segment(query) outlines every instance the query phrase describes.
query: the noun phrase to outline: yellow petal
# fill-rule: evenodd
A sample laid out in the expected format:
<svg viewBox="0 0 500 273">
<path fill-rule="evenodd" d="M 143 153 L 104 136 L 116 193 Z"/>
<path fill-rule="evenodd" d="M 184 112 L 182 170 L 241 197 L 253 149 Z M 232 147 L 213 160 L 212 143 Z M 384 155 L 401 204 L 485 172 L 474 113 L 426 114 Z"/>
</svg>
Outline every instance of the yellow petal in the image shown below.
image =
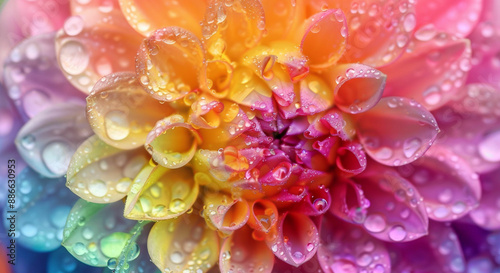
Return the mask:
<svg viewBox="0 0 500 273">
<path fill-rule="evenodd" d="M 117 201 L 125 197 L 134 178 L 148 161 L 147 153 L 142 149 L 127 151 L 123 151 L 107 144 L 94 135 L 88 139 L 77 149 L 70 162 L 67 174 L 67 181 L 66 186 L 81 198 L 94 203 L 109 203 Z"/>
<path fill-rule="evenodd" d="M 174 110 L 166 104 L 162 104 L 148 95 L 140 84 L 133 73 L 115 73 L 107 76 L 101 79 L 94 87 L 89 97 L 87 97 L 87 116 L 94 132 L 104 141 L 110 145 L 122 149 L 132 149 L 144 145 L 146 137 L 156 121 L 171 114 Z"/>
<path fill-rule="evenodd" d="M 173 170 L 168 169 L 158 165 L 155 168 L 149 165 L 142 169 L 138 176 L 136 177 L 127 197 L 124 214 L 128 219 L 145 220 L 160 220 L 173 218 L 183 214 L 189 210 L 197 199 L 199 188 L 198 184 L 194 179 L 191 169 L 187 167 Z"/>
<path fill-rule="evenodd" d="M 158 222 L 152 228 L 149 234 L 147 246 L 152 262 L 163 272 L 167 272 L 171 273 L 178 272 L 206 272 L 217 262 L 219 254 L 219 238 L 215 231 L 208 229 L 203 219 L 194 213 L 190 214 L 186 214 L 178 218 Z"/>
</svg>

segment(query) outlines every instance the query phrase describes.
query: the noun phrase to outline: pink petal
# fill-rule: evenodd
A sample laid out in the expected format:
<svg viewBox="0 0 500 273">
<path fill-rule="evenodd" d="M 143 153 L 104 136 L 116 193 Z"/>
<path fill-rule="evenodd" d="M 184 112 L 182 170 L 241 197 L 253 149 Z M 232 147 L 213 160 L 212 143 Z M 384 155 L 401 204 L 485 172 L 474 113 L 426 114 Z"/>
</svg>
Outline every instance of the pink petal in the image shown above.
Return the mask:
<svg viewBox="0 0 500 273">
<path fill-rule="evenodd" d="M 317 229 L 315 225 L 309 217 L 301 214 L 291 213 L 286 213 L 279 217 L 277 229 L 271 234 L 266 237 L 266 242 L 268 246 L 278 258 L 291 265 L 295 266 L 299 266 L 312 258 L 316 253 L 319 242 L 319 238 Z"/>
<path fill-rule="evenodd" d="M 337 150 L 336 165 L 340 171 L 341 174 L 345 176 L 351 176 L 356 175 L 364 171 L 366 167 L 366 161 L 367 161 L 365 153 L 362 147 L 359 143 L 352 143 L 348 144 L 345 144 Z"/>
<path fill-rule="evenodd" d="M 89 93 L 94 85 L 101 77 L 115 72 L 134 71 L 135 67 L 134 58 L 139 47 L 142 37 L 131 28 L 119 8 L 117 0 L 110 1 L 96 0 L 87 1 L 83 4 L 73 0 L 71 8 L 74 16 L 67 19 L 62 30 L 58 34 L 56 40 L 56 48 L 59 64 L 64 74 L 72 84 L 84 93 Z"/>
<path fill-rule="evenodd" d="M 319 262 L 324 273 L 351 272 L 391 272 L 391 260 L 388 252 L 385 246 L 381 241 L 377 240 L 360 228 L 354 225 L 344 222 L 329 214 L 325 214 L 323 218 L 320 231 L 321 233 L 321 243 L 318 249 Z"/>
<path fill-rule="evenodd" d="M 471 84 L 462 89 L 453 100 L 433 113 L 443 131 L 443 135 L 437 140 L 438 143 L 444 145 L 454 153 L 467 161 L 474 171 L 481 173 L 488 172 L 500 166 L 500 157 L 498 152 L 498 148 L 500 144 L 500 133 L 498 129 L 500 125 L 500 95 L 496 89 L 490 86 L 481 84 Z"/>
<path fill-rule="evenodd" d="M 416 29 L 428 24 L 432 24 L 440 31 L 457 34 L 460 37 L 465 37 L 472 31 L 479 19 L 482 9 L 482 0 L 441 0 L 437 1 L 431 0 L 419 0 L 415 7 L 417 22 Z"/>
<path fill-rule="evenodd" d="M 332 164 L 335 162 L 336 154 L 337 147 L 340 145 L 340 141 L 337 138 L 330 136 L 326 138 L 320 141 L 320 140 L 314 142 L 313 144 L 313 148 L 319 152 L 327 159 L 328 163 Z"/>
<path fill-rule="evenodd" d="M 365 198 L 364 191 L 360 185 L 349 179 L 342 178 L 333 182 L 330 187 L 330 191 L 332 195 L 332 203 L 330 209 L 331 213 L 344 220 L 345 221 L 353 223 L 362 223 L 366 216 L 367 209 L 370 205 L 369 200 Z"/>
<path fill-rule="evenodd" d="M 103 141 L 112 146 L 122 149 L 133 149 L 142 146 L 146 142 L 146 138 L 152 126 L 160 119 L 171 114 L 174 110 L 168 105 L 161 104 L 147 94 L 133 73 L 122 72 L 111 74 L 102 78 L 93 88 L 91 93 L 87 98 L 87 117 L 91 126 L 94 131 Z"/>
<path fill-rule="evenodd" d="M 445 147 L 438 145 L 433 145 L 421 158 L 414 162 L 399 168 L 399 173 L 413 184 L 424 199 L 429 218 L 438 221 L 447 221 L 454 220 L 465 215 L 479 204 L 481 193 L 481 186 L 477 175 L 466 162 L 454 154 Z"/>
<path fill-rule="evenodd" d="M 360 64 L 345 64 L 332 67 L 327 73 L 331 79 L 336 81 L 331 83 L 334 88 L 334 95 L 335 105 L 343 111 L 352 114 L 356 114 L 367 111 L 376 105 L 381 98 L 387 76 L 381 73 L 377 70 L 368 66 Z"/>
<path fill-rule="evenodd" d="M 172 0 L 150 1 L 145 2 L 138 0 L 118 0 L 122 11 L 132 27 L 138 32 L 147 37 L 153 31 L 164 27 L 175 26 L 181 27 L 190 31 L 199 37 L 201 34 L 201 27 L 199 23 L 203 18 L 204 13 L 207 1 L 203 0 L 191 1 L 176 1 Z"/>
<path fill-rule="evenodd" d="M 463 39 L 459 39 L 449 34 L 439 32 L 431 26 L 425 26 L 417 31 L 412 39 L 407 53 L 403 54 L 402 57 L 389 65 L 381 68 L 382 72 L 391 76 L 388 78 L 386 87 L 384 91 L 384 96 L 398 96 L 407 97 L 415 100 L 430 110 L 437 109 L 455 96 L 458 90 L 464 83 L 470 68 L 470 57 L 471 53 L 469 40 Z"/>
<path fill-rule="evenodd" d="M 500 177 L 500 168 L 490 172 L 482 175 L 480 177 L 482 189 L 482 195 L 479 206 L 475 209 L 471 211 L 469 215 L 476 224 L 481 227 L 485 229 L 491 230 L 495 230 L 500 228 L 500 216 L 499 212 L 500 210 L 499 206 L 500 202 L 498 193 L 500 189 L 500 185 L 498 182 L 498 177 Z"/>
<path fill-rule="evenodd" d="M 331 196 L 328 188 L 323 186 L 316 189 L 309 189 L 304 199 L 292 209 L 294 212 L 301 213 L 306 215 L 315 216 L 322 215 L 329 210 L 331 202 Z"/>
<path fill-rule="evenodd" d="M 334 108 L 329 111 L 323 116 L 320 118 L 320 122 L 312 122 L 310 126 L 304 134 L 307 138 L 308 136 L 315 137 L 319 136 L 323 134 L 324 129 L 327 129 L 332 136 L 337 136 L 343 140 L 346 141 L 353 138 L 355 134 L 355 129 L 352 124 L 351 119 L 348 115 Z M 320 125 L 324 125 L 321 128 Z"/>
<path fill-rule="evenodd" d="M 78 101 L 83 102 L 85 97 L 66 80 L 58 65 L 56 55 L 54 42 L 55 38 L 55 33 L 48 33 L 28 38 L 14 48 L 10 53 L 10 57 L 5 60 L 4 65 L 4 75 L 3 79 L 9 95 L 25 121 L 32 118 L 43 110 L 52 105 L 64 102 L 73 101 Z"/>
<path fill-rule="evenodd" d="M 136 71 L 141 82 L 148 92 L 155 98 L 162 101 L 174 101 L 184 97 L 191 91 L 200 87 L 205 88 L 206 82 L 206 72 L 205 55 L 201 41 L 193 34 L 188 31 L 178 27 L 168 27 L 154 31 L 148 38 L 143 41 L 137 54 L 136 63 Z"/>
<path fill-rule="evenodd" d="M 187 164 L 193 157 L 196 152 L 198 144 L 201 143 L 201 139 L 197 131 L 190 125 L 184 122 L 184 118 L 178 114 L 174 114 L 163 119 L 157 122 L 155 126 L 148 135 L 146 140 L 145 147 L 157 163 L 167 168 L 179 168 Z"/>
<path fill-rule="evenodd" d="M 413 272 L 418 273 L 439 272 L 448 273 L 465 272 L 465 262 L 460 243 L 455 233 L 452 228 L 445 224 L 431 221 L 429 225 L 429 235 L 414 241 L 403 244 L 391 244 L 387 246 L 390 252 L 393 272 Z"/>
<path fill-rule="evenodd" d="M 346 20 L 343 12 L 339 9 L 331 9 L 317 13 L 310 17 L 302 24 L 301 31 L 298 31 L 295 38 L 300 41 L 301 52 L 309 58 L 309 66 L 314 69 L 320 69 L 328 67 L 334 64 L 339 60 L 346 49 L 346 43 L 347 31 Z"/>
<path fill-rule="evenodd" d="M 232 2 L 228 5 L 222 1 L 210 1 L 206 10 L 205 17 L 201 23 L 203 39 L 208 51 L 214 56 L 218 56 L 225 54 L 232 60 L 238 59 L 244 52 L 258 44 L 265 30 L 265 19 L 263 5 L 257 0 L 240 0 L 237 4 Z"/>
<path fill-rule="evenodd" d="M 264 242 L 255 240 L 252 237 L 252 228 L 244 227 L 235 231 L 232 236 L 224 240 L 220 251 L 219 262 L 221 273 L 240 272 L 258 272 L 269 273 L 273 269 L 274 259 L 274 255 Z"/>
<path fill-rule="evenodd" d="M 403 178 L 394 170 L 390 168 L 371 161 L 368 165 L 368 168 L 361 174 L 355 177 L 355 181 L 362 187 L 365 196 L 369 201 L 370 205 L 367 209 L 366 218 L 363 223 L 363 227 L 373 236 L 384 241 L 400 242 L 411 241 L 426 235 L 428 231 L 428 218 L 423 200 L 418 191 L 410 182 Z"/>
<path fill-rule="evenodd" d="M 407 98 L 391 97 L 382 98 L 375 107 L 364 113 L 356 115 L 357 129 L 359 138 L 369 156 L 383 164 L 396 166 L 409 163 L 417 159 L 430 147 L 437 135 L 439 129 L 433 116 L 423 107 L 419 104 Z"/>
<path fill-rule="evenodd" d="M 16 138 L 16 145 L 20 154 L 29 166 L 44 176 L 51 178 L 65 176 L 72 156 L 80 144 L 90 136 L 92 132 L 85 117 L 85 109 L 84 105 L 71 103 L 62 105 L 59 104 L 46 109 L 24 125 L 19 132 Z"/>
</svg>

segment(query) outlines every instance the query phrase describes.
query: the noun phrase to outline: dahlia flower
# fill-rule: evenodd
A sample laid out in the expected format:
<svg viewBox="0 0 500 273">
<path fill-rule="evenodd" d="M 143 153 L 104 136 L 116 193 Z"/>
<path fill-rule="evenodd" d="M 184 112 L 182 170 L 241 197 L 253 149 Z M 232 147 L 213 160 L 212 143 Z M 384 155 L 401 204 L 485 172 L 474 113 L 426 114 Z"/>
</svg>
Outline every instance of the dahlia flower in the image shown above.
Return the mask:
<svg viewBox="0 0 500 273">
<path fill-rule="evenodd" d="M 0 43 L 2 62 L 0 149 L 5 152 L 4 161 L 15 158 L 18 177 L 16 203 L 20 227 L 19 244 L 32 250 L 66 256 L 65 264 L 50 259 L 46 271 L 92 271 L 73 259 L 94 267 L 106 267 L 113 272 L 377 272 L 492 272 L 500 262 L 500 206 L 497 181 L 500 168 L 500 86 L 498 78 L 500 40 L 499 7 L 495 0 L 190 0 L 74 0 L 42 1 L 12 0 L 3 9 L 0 29 L 9 36 Z"/>
</svg>

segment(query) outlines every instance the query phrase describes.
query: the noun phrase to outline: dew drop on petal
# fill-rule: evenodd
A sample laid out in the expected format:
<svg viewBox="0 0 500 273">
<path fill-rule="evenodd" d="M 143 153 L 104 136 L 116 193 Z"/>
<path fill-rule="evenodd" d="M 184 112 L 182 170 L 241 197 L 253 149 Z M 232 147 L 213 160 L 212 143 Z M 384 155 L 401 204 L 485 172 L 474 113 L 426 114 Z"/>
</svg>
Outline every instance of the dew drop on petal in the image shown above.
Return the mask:
<svg viewBox="0 0 500 273">
<path fill-rule="evenodd" d="M 389 232 L 389 238 L 394 241 L 401 241 L 405 239 L 407 235 L 407 233 L 404 227 L 398 225 L 393 227 L 392 227 L 390 231 Z"/>
<path fill-rule="evenodd" d="M 62 141 L 54 141 L 45 146 L 42 152 L 42 157 L 43 161 L 48 169 L 53 173 L 57 175 L 64 175 L 66 172 L 70 162 L 73 151 L 72 151 L 67 143 Z"/>
<path fill-rule="evenodd" d="M 74 41 L 69 41 L 62 46 L 60 50 L 60 63 L 63 69 L 68 73 L 72 75 L 77 75 L 83 72 L 87 67 L 89 63 L 89 55 L 85 46 L 78 42 Z"/>
<path fill-rule="evenodd" d="M 403 152 L 405 156 L 405 157 L 410 158 L 413 156 L 420 147 L 422 143 L 420 139 L 418 138 L 413 138 L 405 141 L 403 145 Z"/>
<path fill-rule="evenodd" d="M 94 180 L 89 183 L 88 188 L 89 192 L 93 195 L 97 197 L 103 197 L 107 194 L 108 190 L 107 186 L 105 182 L 101 180 Z"/>
<path fill-rule="evenodd" d="M 171 253 L 169 258 L 171 262 L 177 264 L 181 264 L 184 260 L 184 255 L 183 253 L 178 251 L 175 251 Z"/>
<path fill-rule="evenodd" d="M 118 110 L 112 110 L 106 114 L 105 119 L 105 126 L 106 132 L 109 138 L 113 140 L 123 140 L 129 135 L 130 131 L 129 120 L 126 113 L 122 111 Z"/>
<path fill-rule="evenodd" d="M 378 214 L 369 214 L 371 215 L 367 216 L 363 224 L 366 229 L 371 232 L 379 232 L 383 231 L 386 227 L 386 222 L 383 216 L 382 216 Z"/>
<path fill-rule="evenodd" d="M 500 161 L 500 130 L 497 130 L 497 131 L 487 134 L 478 145 L 478 149 L 479 153 L 484 160 L 492 162 L 496 162 Z"/>
<path fill-rule="evenodd" d="M 68 34 L 70 36 L 74 36 L 80 34 L 84 27 L 84 23 L 83 19 L 79 16 L 71 16 L 73 17 L 69 17 L 65 22 L 63 28 L 67 35 Z"/>
</svg>

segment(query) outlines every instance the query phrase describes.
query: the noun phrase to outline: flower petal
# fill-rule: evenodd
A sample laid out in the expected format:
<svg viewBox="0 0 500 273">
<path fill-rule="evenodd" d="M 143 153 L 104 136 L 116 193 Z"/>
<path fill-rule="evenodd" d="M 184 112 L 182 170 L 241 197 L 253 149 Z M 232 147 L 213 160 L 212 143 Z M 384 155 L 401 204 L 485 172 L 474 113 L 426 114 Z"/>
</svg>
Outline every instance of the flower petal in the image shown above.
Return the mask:
<svg viewBox="0 0 500 273">
<path fill-rule="evenodd" d="M 453 0 L 442 0 L 438 1 L 426 0 L 421 0 L 416 3 L 415 9 L 417 20 L 416 30 L 417 29 L 428 24 L 432 24 L 440 31 L 452 33 L 461 37 L 466 37 L 472 31 L 479 19 L 482 9 L 483 1 L 479 0 L 461 0 L 457 1 Z M 467 14 L 467 16 L 460 16 L 463 14 Z"/>
<path fill-rule="evenodd" d="M 331 194 L 329 193 L 329 189 L 323 186 L 321 186 L 315 189 L 311 188 L 307 189 L 307 194 L 303 200 L 293 208 L 293 211 L 299 213 L 312 216 L 317 216 L 322 215 L 329 210 L 331 202 Z"/>
<path fill-rule="evenodd" d="M 287 263 L 294 266 L 299 266 L 312 258 L 316 253 L 319 242 L 319 236 L 316 226 L 309 217 L 298 213 L 287 212 L 279 217 L 277 228 L 272 231 L 266 238 L 266 242 L 269 248 L 274 252 L 275 256 Z"/>
<path fill-rule="evenodd" d="M 333 100 L 334 94 L 328 86 L 326 82 L 319 77 L 313 74 L 310 74 L 300 81 L 300 106 L 299 113 L 311 116 L 318 113 L 326 110 L 330 108 L 333 104 Z"/>
<path fill-rule="evenodd" d="M 58 34 L 56 40 L 56 48 L 59 64 L 63 72 L 71 83 L 84 93 L 89 93 L 94 85 L 101 77 L 115 72 L 134 71 L 134 57 L 139 47 L 142 37 L 129 26 L 116 1 L 91 0 L 83 2 L 72 0 L 72 10 L 73 16 L 67 19 L 62 29 Z"/>
<path fill-rule="evenodd" d="M 181 272 L 184 270 L 191 272 L 206 272 L 218 261 L 219 247 L 219 239 L 216 232 L 207 228 L 203 218 L 199 217 L 195 212 L 191 214 L 186 214 L 178 218 L 157 222 L 150 231 L 148 239 L 148 251 L 153 262 L 157 267 L 163 270 L 168 268 L 167 272 Z"/>
<path fill-rule="evenodd" d="M 384 241 L 395 242 L 402 242 L 414 240 L 427 234 L 429 221 L 422 198 L 415 187 L 408 181 L 400 176 L 396 171 L 392 169 L 374 162 L 369 162 L 368 167 L 363 173 L 355 177 L 355 181 L 361 185 L 365 196 L 369 201 L 369 206 L 367 210 L 366 218 L 363 223 L 363 227 L 373 236 Z"/>
<path fill-rule="evenodd" d="M 303 1 L 297 1 L 292 4 L 287 0 L 269 0 L 265 1 L 262 1 L 262 4 L 266 18 L 266 34 L 263 38 L 264 43 L 268 41 L 273 41 L 285 38 L 287 34 L 294 33 L 306 17 L 304 3 Z"/>
<path fill-rule="evenodd" d="M 343 272 L 391 272 L 391 260 L 388 252 L 385 246 L 381 241 L 377 240 L 358 227 L 340 220 L 333 216 L 327 213 L 323 218 L 321 226 L 321 243 L 318 249 L 318 255 L 322 270 L 326 273 Z"/>
<path fill-rule="evenodd" d="M 22 120 L 14 105 L 12 105 L 11 101 L 7 95 L 6 91 L 2 84 L 0 84 L 0 152 L 10 148 L 14 142 L 17 133 L 23 124 Z"/>
<path fill-rule="evenodd" d="M 257 231 L 268 233 L 271 229 L 275 228 L 278 221 L 278 210 L 273 202 L 265 199 L 258 199 L 253 202 L 250 207 L 250 216 L 248 220 L 248 225 Z"/>
<path fill-rule="evenodd" d="M 71 157 L 81 143 L 92 134 L 85 118 L 84 111 L 84 106 L 77 104 L 66 104 L 53 106 L 45 110 L 27 123 L 22 127 L 17 136 L 15 141 L 19 152 L 25 161 L 34 169 L 41 174 L 47 177 L 60 177 L 66 174 Z"/>
<path fill-rule="evenodd" d="M 339 60 L 346 49 L 347 26 L 344 14 L 341 9 L 330 9 L 313 15 L 306 20 L 303 24 L 300 31 L 297 32 L 295 40 L 299 41 L 302 53 L 309 58 L 309 66 L 313 69 L 322 69 L 330 66 L 334 64 Z"/>
<path fill-rule="evenodd" d="M 224 1 L 210 0 L 206 12 L 202 25 L 202 31 L 203 39 L 208 51 L 214 56 L 220 56 L 225 53 L 231 59 L 236 60 L 247 50 L 256 45 L 260 40 L 265 29 L 265 25 L 264 10 L 260 1 L 256 0 L 240 0 L 223 3 Z"/>
<path fill-rule="evenodd" d="M 343 111 L 348 113 L 355 114 L 367 111 L 376 105 L 382 96 L 387 76 L 374 68 L 360 64 L 346 64 L 333 67 L 328 73 L 331 79 L 335 79 L 335 82 L 331 84 L 334 90 L 334 95 L 335 105 Z"/>
<path fill-rule="evenodd" d="M 355 116 L 357 124 L 357 130 L 360 141 L 363 145 L 367 154 L 377 161 L 383 164 L 397 166 L 403 164 L 409 163 L 417 159 L 431 146 L 439 131 L 436 121 L 432 115 L 423 107 L 419 104 L 406 98 L 392 97 L 381 98 L 379 103 L 372 109 L 364 113 Z"/>
<path fill-rule="evenodd" d="M 203 17 L 207 2 L 203 0 L 191 1 L 158 0 L 145 2 L 138 0 L 118 0 L 121 8 L 130 25 L 138 32 L 147 37 L 153 31 L 164 27 L 175 26 L 181 27 L 190 31 L 199 37 L 201 34 L 201 28 L 199 24 Z"/>
<path fill-rule="evenodd" d="M 68 169 L 66 186 L 72 190 L 78 196 L 88 201 L 96 203 L 109 203 L 117 201 L 126 196 L 131 184 L 133 180 L 142 168 L 148 161 L 145 151 L 123 151 L 108 145 L 101 140 L 96 136 L 92 136 L 80 145 L 71 159 Z"/>
<path fill-rule="evenodd" d="M 399 59 L 385 67 L 381 68 L 382 72 L 391 76 L 387 80 L 384 96 L 401 96 L 410 98 L 415 100 L 430 110 L 436 109 L 455 97 L 458 90 L 464 83 L 470 68 L 470 59 L 471 53 L 469 40 L 463 39 L 458 39 L 454 36 L 444 33 L 439 33 L 431 26 L 426 26 L 416 32 L 408 48 L 408 52 L 403 55 Z"/>
<path fill-rule="evenodd" d="M 54 104 L 71 101 L 83 101 L 85 97 L 66 80 L 57 63 L 54 40 L 55 38 L 55 33 L 48 33 L 28 38 L 16 46 L 10 53 L 10 57 L 5 60 L 4 65 L 4 75 L 3 79 L 10 98 L 12 99 L 23 119 L 27 120 L 34 117 L 43 110 Z"/>
<path fill-rule="evenodd" d="M 234 199 L 226 194 L 217 193 L 213 194 L 209 194 L 205 195 L 204 203 L 206 208 L 203 213 L 206 219 L 207 223 L 211 223 L 216 228 L 224 233 L 228 234 L 243 227 L 249 219 L 249 205 L 245 199 Z"/>
<path fill-rule="evenodd" d="M 145 146 L 148 151 L 157 163 L 167 168 L 179 168 L 187 164 L 193 157 L 196 152 L 198 144 L 201 143 L 201 139 L 197 131 L 190 125 L 184 122 L 184 118 L 178 114 L 174 114 L 157 122 L 157 123 L 150 133 L 148 134 Z"/>
<path fill-rule="evenodd" d="M 155 123 L 160 119 L 171 114 L 174 110 L 167 105 L 162 105 L 156 100 L 152 98 L 146 93 L 133 73 L 116 73 L 104 77 L 94 86 L 92 92 L 87 98 L 87 117 L 92 128 L 97 135 L 106 143 L 117 148 L 124 149 L 133 149 L 144 145 L 147 135 Z"/>
<path fill-rule="evenodd" d="M 465 215 L 479 204 L 481 193 L 481 186 L 477 174 L 473 172 L 468 164 L 443 146 L 433 145 L 421 158 L 414 162 L 398 168 L 399 173 L 413 184 L 424 199 L 429 218 L 438 221 L 447 221 L 454 220 Z"/>
<path fill-rule="evenodd" d="M 493 230 L 500 228 L 499 201 L 498 191 L 500 186 L 498 182 L 498 178 L 500 174 L 500 168 L 495 170 L 484 174 L 480 176 L 480 178 L 482 189 L 482 193 L 480 203 L 478 207 L 470 212 L 470 216 L 474 222 L 476 224 L 484 229 Z"/>
<path fill-rule="evenodd" d="M 349 179 L 341 178 L 331 184 L 330 191 L 333 196 L 330 209 L 331 213 L 347 222 L 356 223 L 361 223 L 365 220 L 367 208 L 370 206 L 370 202 L 365 196 L 365 191 L 360 187 L 362 186 Z"/>
<path fill-rule="evenodd" d="M 257 272 L 270 273 L 273 267 L 274 261 L 274 255 L 264 242 L 255 240 L 252 237 L 252 230 L 246 226 L 235 231 L 232 236 L 224 240 L 220 251 L 219 262 L 221 273 L 238 272 Z"/>
<path fill-rule="evenodd" d="M 465 272 L 465 261 L 462 252 L 462 248 L 457 236 L 452 228 L 443 223 L 431 222 L 429 228 L 429 235 L 414 241 L 403 244 L 393 244 L 387 245 L 391 255 L 392 268 L 393 272 L 441 272 L 446 273 L 461 272 Z"/>
<path fill-rule="evenodd" d="M 350 143 L 339 148 L 337 151 L 336 165 L 340 171 L 341 174 L 345 176 L 351 176 L 356 175 L 364 171 L 366 167 L 366 161 L 367 163 L 366 155 L 362 147 L 359 143 Z"/>
<path fill-rule="evenodd" d="M 145 166 L 134 180 L 127 197 L 124 214 L 128 219 L 145 220 L 161 220 L 173 218 L 183 214 L 191 208 L 198 197 L 199 187 L 190 168 L 168 169 L 161 166 L 151 167 L 153 166 Z"/>
<path fill-rule="evenodd" d="M 462 89 L 453 100 L 433 113 L 443 131 L 443 135 L 439 138 L 437 142 L 447 147 L 457 155 L 467 161 L 474 171 L 481 173 L 492 171 L 500 166 L 500 157 L 498 151 L 498 146 L 500 142 L 500 136 L 498 128 L 500 127 L 500 93 L 494 88 L 490 86 L 481 84 L 471 84 Z"/>
<path fill-rule="evenodd" d="M 108 205 L 92 203 L 80 199 L 72 208 L 64 229 L 64 236 L 62 244 L 75 258 L 84 263 L 94 266 L 103 267 L 107 266 L 109 258 L 117 258 L 131 236 L 128 232 L 133 226 L 135 222 L 126 219 L 121 216 L 123 206 L 123 202 L 116 202 Z"/>
<path fill-rule="evenodd" d="M 9 179 L 9 191 L 5 190 L 6 198 L 9 193 L 9 204 L 15 207 L 3 206 L 2 211 L 5 216 L 3 223 L 4 228 L 16 234 L 15 240 L 18 245 L 37 252 L 47 252 L 55 250 L 60 246 L 62 238 L 63 228 L 72 205 L 78 198 L 63 187 L 64 182 L 64 178 L 51 179 L 44 177 L 31 168 L 22 166 L 21 163 L 14 160 L 9 160 L 9 165 L 14 166 L 9 170 L 15 170 L 16 178 L 16 184 L 13 184 Z M 14 223 L 18 227 L 13 229 Z M 13 215 L 12 211 L 17 211 Z M 15 201 L 13 204 L 10 200 Z M 16 185 L 16 189 L 12 186 Z M 11 220 L 14 219 L 15 223 Z"/>
<path fill-rule="evenodd" d="M 148 38 L 146 38 L 140 46 L 136 60 L 136 71 L 141 82 L 148 92 L 155 98 L 161 101 L 175 101 L 185 96 L 191 91 L 199 87 L 205 88 L 206 82 L 204 78 L 206 74 L 205 54 L 200 40 L 193 34 L 188 31 L 178 27 L 168 27 L 154 31 Z"/>
</svg>

